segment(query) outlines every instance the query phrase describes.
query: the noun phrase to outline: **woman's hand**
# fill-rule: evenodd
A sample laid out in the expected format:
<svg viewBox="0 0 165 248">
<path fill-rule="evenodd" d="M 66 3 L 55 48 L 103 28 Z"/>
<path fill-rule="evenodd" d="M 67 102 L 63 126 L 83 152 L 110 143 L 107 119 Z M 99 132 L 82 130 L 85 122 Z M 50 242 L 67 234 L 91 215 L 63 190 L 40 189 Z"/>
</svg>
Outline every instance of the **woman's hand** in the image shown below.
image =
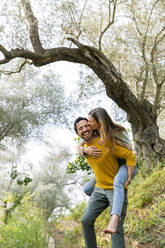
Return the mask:
<svg viewBox="0 0 165 248">
<path fill-rule="evenodd" d="M 125 183 L 124 187 L 126 190 L 127 187 L 131 182 L 133 175 L 134 170 L 134 166 L 127 166 L 128 172 L 128 178 L 126 182 Z"/>
<path fill-rule="evenodd" d="M 102 138 L 100 138 L 97 143 L 100 145 L 104 143 L 104 139 Z"/>
<path fill-rule="evenodd" d="M 95 158 L 97 158 L 101 156 L 101 150 L 93 146 L 88 146 L 90 147 L 84 147 L 84 151 L 83 149 L 84 154 L 87 154 Z"/>
<path fill-rule="evenodd" d="M 127 187 L 130 183 L 131 185 L 131 179 L 128 178 L 124 185 L 124 189 L 127 189 Z"/>
</svg>

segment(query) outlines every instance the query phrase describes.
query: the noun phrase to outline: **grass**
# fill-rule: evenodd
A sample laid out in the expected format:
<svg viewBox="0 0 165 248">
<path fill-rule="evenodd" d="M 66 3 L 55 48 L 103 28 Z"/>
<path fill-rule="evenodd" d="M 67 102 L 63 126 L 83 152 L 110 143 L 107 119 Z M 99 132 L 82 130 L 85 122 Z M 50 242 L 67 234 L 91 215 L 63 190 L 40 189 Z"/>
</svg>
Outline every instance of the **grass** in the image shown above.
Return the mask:
<svg viewBox="0 0 165 248">
<path fill-rule="evenodd" d="M 128 198 L 129 202 L 128 206 L 127 215 L 125 222 L 125 230 L 128 244 L 132 244 L 132 241 L 137 241 L 141 247 L 160 248 L 165 248 L 165 236 L 164 232 L 165 228 L 165 169 L 158 165 L 152 172 L 152 173 L 144 175 L 144 170 L 139 169 L 139 174 L 135 177 L 132 183 L 129 187 L 128 194 Z M 65 238 L 66 242 L 65 248 L 69 248 L 71 247 L 75 248 L 80 247 L 84 247 L 83 237 L 82 232 L 80 221 L 85 207 L 85 203 L 80 204 L 71 210 L 71 214 L 65 218 L 66 221 L 70 220 L 79 223 L 79 225 L 73 229 L 67 230 Z M 109 220 L 109 209 L 106 209 L 98 218 L 95 224 L 95 228 L 99 247 L 104 248 L 110 247 L 110 238 L 106 236 L 102 235 L 101 230 L 108 224 Z M 67 247 L 67 239 L 69 242 Z"/>
<path fill-rule="evenodd" d="M 31 203 L 29 195 L 26 195 L 22 201 L 21 205 L 15 209 L 15 210 L 9 219 L 7 223 L 8 224 L 3 224 L 2 220 L 1 219 L 0 234 L 0 247 L 3 248 L 14 248 L 12 247 L 19 248 L 47 248 L 48 246 L 47 236 L 46 232 L 45 223 L 44 219 L 39 210 L 34 206 Z"/>
<path fill-rule="evenodd" d="M 151 175 L 147 176 L 140 175 L 136 177 L 129 190 L 129 202 L 125 227 L 127 233 L 130 237 L 135 238 L 141 243 L 145 244 L 149 241 L 152 246 L 161 247 L 163 237 L 165 228 L 165 179 L 164 181 L 165 175 L 165 168 L 156 168 Z"/>
</svg>

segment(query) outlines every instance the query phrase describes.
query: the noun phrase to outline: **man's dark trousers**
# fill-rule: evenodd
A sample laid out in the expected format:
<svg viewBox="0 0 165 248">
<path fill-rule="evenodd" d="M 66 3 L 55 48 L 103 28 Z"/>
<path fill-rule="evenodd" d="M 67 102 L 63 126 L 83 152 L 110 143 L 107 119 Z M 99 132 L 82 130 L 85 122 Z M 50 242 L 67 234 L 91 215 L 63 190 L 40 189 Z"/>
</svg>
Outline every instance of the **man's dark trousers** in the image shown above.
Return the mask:
<svg viewBox="0 0 165 248">
<path fill-rule="evenodd" d="M 82 223 L 83 229 L 86 248 L 97 248 L 97 244 L 95 232 L 94 227 L 94 223 L 97 217 L 109 206 L 112 208 L 114 191 L 112 190 L 106 190 L 99 188 L 95 187 L 94 192 L 93 192 L 85 209 L 82 219 Z M 125 197 L 122 211 L 118 225 L 116 233 L 111 235 L 112 244 L 112 248 L 125 248 L 124 231 L 123 227 L 124 221 L 126 214 L 128 200 L 127 202 L 127 191 L 125 191 Z"/>
</svg>

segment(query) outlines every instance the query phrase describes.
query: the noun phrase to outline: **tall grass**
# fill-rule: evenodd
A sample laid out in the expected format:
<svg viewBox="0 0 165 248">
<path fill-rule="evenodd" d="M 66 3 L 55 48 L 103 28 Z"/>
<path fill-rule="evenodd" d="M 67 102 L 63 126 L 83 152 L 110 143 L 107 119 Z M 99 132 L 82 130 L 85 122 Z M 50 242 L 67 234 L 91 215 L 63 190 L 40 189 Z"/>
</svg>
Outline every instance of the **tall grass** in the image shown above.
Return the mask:
<svg viewBox="0 0 165 248">
<path fill-rule="evenodd" d="M 17 207 L 12 214 L 7 223 L 8 224 L 3 224 L 2 220 L 1 218 L 0 233 L 0 247 L 3 248 L 47 248 L 48 244 L 45 223 L 44 218 L 39 210 L 39 209 L 32 205 L 30 198 L 30 195 L 26 195 L 22 201 L 20 206 Z"/>
<path fill-rule="evenodd" d="M 151 175 L 145 175 L 139 174 L 134 180 L 129 190 L 129 203 L 127 211 L 127 216 L 125 224 L 125 229 L 129 237 L 136 238 L 139 242 L 144 243 L 150 242 L 152 248 L 152 243 L 156 245 L 156 247 L 165 247 L 164 231 L 165 229 L 165 168 L 156 167 L 153 171 Z M 162 242 L 164 242 L 164 246 L 160 246 Z"/>
</svg>

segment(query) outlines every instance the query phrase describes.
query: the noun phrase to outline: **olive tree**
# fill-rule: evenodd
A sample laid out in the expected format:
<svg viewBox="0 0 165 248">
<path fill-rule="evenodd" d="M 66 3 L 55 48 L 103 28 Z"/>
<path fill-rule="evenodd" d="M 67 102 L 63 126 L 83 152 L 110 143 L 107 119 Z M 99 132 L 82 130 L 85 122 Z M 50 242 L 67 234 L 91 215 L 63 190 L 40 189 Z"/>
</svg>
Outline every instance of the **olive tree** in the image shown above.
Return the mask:
<svg viewBox="0 0 165 248">
<path fill-rule="evenodd" d="M 41 126 L 45 125 L 45 123 L 53 122 L 55 124 L 64 121 L 65 111 L 67 111 L 67 107 L 65 103 L 66 99 L 65 100 L 64 90 L 57 76 L 50 74 L 53 72 L 47 70 L 47 74 L 39 78 L 37 73 L 33 70 L 27 70 L 23 71 L 16 75 L 12 75 L 1 79 L 0 90 L 0 142 L 4 146 L 9 138 L 16 139 L 20 141 L 24 141 L 32 135 L 38 135 L 39 131 L 41 130 Z M 56 83 L 56 88 L 54 85 L 54 80 Z"/>
<path fill-rule="evenodd" d="M 162 159 L 165 155 L 165 141 L 159 136 L 159 128 L 157 122 L 158 117 L 164 105 L 164 91 L 165 87 L 164 62 L 164 50 L 165 28 L 163 17 L 165 6 L 164 1 L 160 0 L 154 0 L 142 1 L 132 0 L 120 1 L 122 0 L 96 1 L 87 0 L 81 1 L 45 1 L 21 0 L 17 12 L 12 14 L 17 20 L 16 24 L 13 23 L 13 29 L 20 28 L 20 33 L 14 36 L 15 40 L 13 45 L 10 39 L 7 44 L 3 39 L 1 41 L 0 50 L 3 56 L 0 61 L 2 67 L 1 71 L 6 72 L 5 65 L 16 59 L 20 59 L 20 66 L 18 72 L 27 63 L 32 64 L 37 67 L 41 67 L 54 62 L 63 61 L 78 63 L 86 66 L 92 70 L 102 82 L 105 88 L 107 96 L 117 103 L 117 105 L 127 113 L 127 117 L 132 127 L 133 135 L 136 149 L 139 155 L 147 160 L 148 167 L 154 159 Z M 14 9 L 17 3 L 10 3 Z M 43 9 L 46 11 L 38 12 L 37 8 Z M 3 25 L 3 33 L 7 32 Z M 8 21 L 14 17 L 8 16 Z M 4 9 L 7 8 L 5 4 Z"/>
</svg>

